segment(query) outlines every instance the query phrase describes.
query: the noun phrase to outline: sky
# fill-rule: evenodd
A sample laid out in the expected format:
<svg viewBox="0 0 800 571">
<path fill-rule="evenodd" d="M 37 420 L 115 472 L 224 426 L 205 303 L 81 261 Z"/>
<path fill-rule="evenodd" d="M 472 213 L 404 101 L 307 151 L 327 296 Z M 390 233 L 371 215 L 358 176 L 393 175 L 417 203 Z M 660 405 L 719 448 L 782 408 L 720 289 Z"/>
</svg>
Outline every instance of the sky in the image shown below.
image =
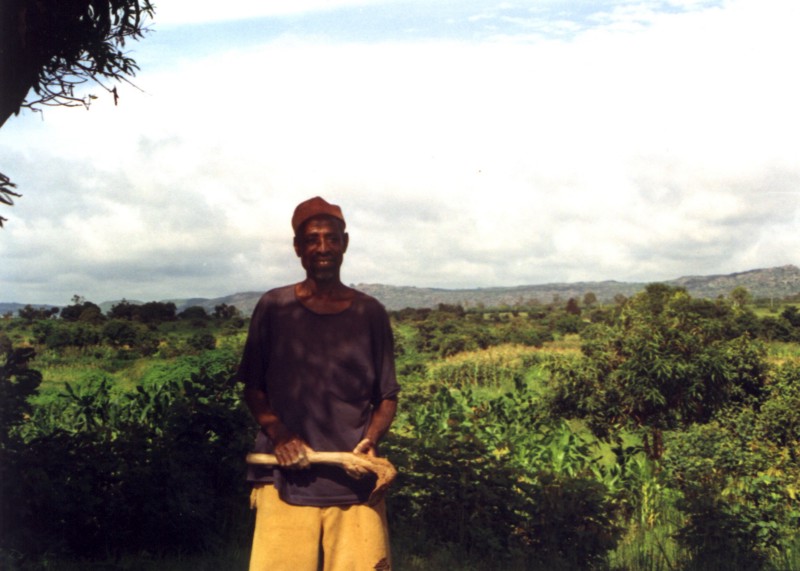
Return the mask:
<svg viewBox="0 0 800 571">
<path fill-rule="evenodd" d="M 224 5 L 208 0 L 161 0 L 146 37 L 125 47 L 141 67 L 132 83 L 118 85 L 119 102 L 95 84 L 85 91 L 98 96 L 89 108 L 45 108 L 42 114 L 23 111 L 0 128 L 0 171 L 11 177 L 24 197 L 0 212 L 8 221 L 0 232 L 0 301 L 64 305 L 76 294 L 97 303 L 124 298 L 147 301 L 261 291 L 303 279 L 303 272 L 292 248 L 291 214 L 298 203 L 317 194 L 342 207 L 351 239 L 341 276 L 347 284 L 371 283 L 444 288 L 466 288 L 609 280 L 647 282 L 800 263 L 800 81 L 795 62 L 800 49 L 800 3 L 790 0 L 542 0 L 525 2 L 400 0 L 227 0 Z"/>
</svg>

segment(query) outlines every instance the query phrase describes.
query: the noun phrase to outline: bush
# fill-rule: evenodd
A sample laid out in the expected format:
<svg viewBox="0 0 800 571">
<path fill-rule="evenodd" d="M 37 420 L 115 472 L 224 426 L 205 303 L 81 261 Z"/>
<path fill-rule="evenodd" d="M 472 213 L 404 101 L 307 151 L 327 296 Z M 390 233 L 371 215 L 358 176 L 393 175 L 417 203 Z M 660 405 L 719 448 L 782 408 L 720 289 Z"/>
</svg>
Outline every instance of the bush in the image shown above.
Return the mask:
<svg viewBox="0 0 800 571">
<path fill-rule="evenodd" d="M 114 319 L 105 324 L 102 331 L 103 336 L 113 347 L 133 347 L 143 332 L 140 327 L 136 327 L 132 322 L 126 320 Z"/>
<path fill-rule="evenodd" d="M 787 452 L 762 439 L 762 419 L 749 408 L 720 415 L 718 419 L 707 425 L 697 425 L 686 431 L 670 435 L 664 466 L 671 482 L 678 487 L 683 496 L 677 505 L 688 516 L 676 538 L 691 556 L 691 569 L 758 569 L 766 567 L 771 558 L 783 552 L 795 538 L 800 520 L 800 503 L 794 490 L 800 489 L 800 472 L 796 463 L 791 461 Z"/>
<path fill-rule="evenodd" d="M 191 306 L 180 312 L 177 316 L 178 319 L 190 321 L 198 321 L 202 322 L 207 321 L 210 317 L 205 308 L 201 306 Z"/>
<path fill-rule="evenodd" d="M 188 552 L 209 549 L 232 535 L 242 534 L 249 521 L 243 459 L 251 443 L 251 420 L 239 401 L 240 387 L 231 383 L 229 370 L 213 374 L 198 372 L 130 393 L 114 394 L 105 379 L 81 389 L 70 387 L 53 406 L 40 408 L 28 424 L 26 441 L 3 452 L 3 485 L 14 489 L 3 489 L 3 514 L 15 514 L 13 525 L 4 527 L 0 549 L 14 550 L 33 558 L 43 553 L 58 553 L 81 557 L 104 557 L 133 552 Z"/>
<path fill-rule="evenodd" d="M 197 352 L 201 352 L 207 350 L 212 350 L 216 348 L 216 338 L 211 333 L 199 333 L 188 338 L 187 343 L 188 347 Z"/>
<path fill-rule="evenodd" d="M 499 569 L 503 558 L 521 558 L 546 568 L 587 569 L 603 567 L 608 551 L 614 548 L 621 532 L 615 521 L 616 508 L 604 485 L 594 479 L 590 467 L 592 462 L 585 444 L 563 423 L 548 424 L 535 410 L 535 397 L 520 384 L 513 393 L 485 402 L 476 401 L 469 389 L 455 390 L 443 388 L 399 422 L 384 450 L 401 471 L 396 486 L 390 497 L 390 513 L 397 528 L 423 544 L 430 541 L 453 544 L 476 557 L 493 556 Z"/>
<path fill-rule="evenodd" d="M 36 322 L 32 329 L 35 340 L 50 349 L 59 349 L 67 347 L 84 347 L 96 345 L 101 342 L 101 334 L 96 326 L 85 322 L 66 322 L 49 320 Z"/>
</svg>

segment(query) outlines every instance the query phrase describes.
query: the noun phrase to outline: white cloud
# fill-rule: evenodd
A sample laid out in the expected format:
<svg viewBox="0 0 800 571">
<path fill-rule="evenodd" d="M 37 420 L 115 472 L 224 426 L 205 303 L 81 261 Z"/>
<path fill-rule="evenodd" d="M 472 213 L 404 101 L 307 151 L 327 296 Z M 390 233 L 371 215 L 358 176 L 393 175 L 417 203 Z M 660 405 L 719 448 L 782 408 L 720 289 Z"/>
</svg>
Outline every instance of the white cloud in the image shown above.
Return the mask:
<svg viewBox="0 0 800 571">
<path fill-rule="evenodd" d="M 256 18 L 304 14 L 304 13 L 333 11 L 340 8 L 379 4 L 386 0 L 229 0 L 223 4 L 213 0 L 170 0 L 158 3 L 156 11 L 156 20 L 159 25 L 169 26 L 227 21 L 244 20 Z"/>
<path fill-rule="evenodd" d="M 2 289 L 35 301 L 63 302 L 76 292 L 91 298 L 224 294 L 274 285 L 299 278 L 299 267 L 290 246 L 288 217 L 298 201 L 319 193 L 343 204 L 353 238 L 344 274 L 345 281 L 461 287 L 601 279 L 656 280 L 687 274 L 720 273 L 794 262 L 799 243 L 797 187 L 800 86 L 791 67 L 800 39 L 789 25 L 798 9 L 790 2 L 745 0 L 684 15 L 647 12 L 648 25 L 620 31 L 615 24 L 586 31 L 569 41 L 505 42 L 442 41 L 343 43 L 294 36 L 274 39 L 253 47 L 228 49 L 206 58 L 178 57 L 155 72 L 142 71 L 137 81 L 145 93 L 122 87 L 120 107 L 102 97 L 91 111 L 47 110 L 43 123 L 29 116 L 4 126 L 0 148 L 5 164 L 17 164 L 26 196 L 12 212 L 0 256 L 13 255 L 17 273 Z"/>
</svg>

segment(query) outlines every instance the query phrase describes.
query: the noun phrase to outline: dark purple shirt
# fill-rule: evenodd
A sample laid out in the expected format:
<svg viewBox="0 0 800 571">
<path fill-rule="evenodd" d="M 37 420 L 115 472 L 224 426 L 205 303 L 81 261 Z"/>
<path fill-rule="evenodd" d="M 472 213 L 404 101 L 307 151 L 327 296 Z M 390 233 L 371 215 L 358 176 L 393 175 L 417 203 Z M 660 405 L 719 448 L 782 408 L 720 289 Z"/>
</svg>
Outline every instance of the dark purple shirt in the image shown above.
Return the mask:
<svg viewBox="0 0 800 571">
<path fill-rule="evenodd" d="M 293 285 L 268 291 L 259 301 L 253 314 L 238 377 L 248 387 L 259 388 L 267 393 L 271 406 L 284 424 L 317 451 L 351 451 L 364 436 L 374 406 L 384 399 L 395 397 L 399 391 L 394 368 L 393 338 L 388 315 L 380 302 L 358 291 L 350 307 L 339 313 L 328 315 L 314 313 L 296 300 Z M 368 499 L 373 483 L 369 478 L 354 480 L 337 467 L 315 465 L 309 470 L 275 470 L 275 482 L 283 500 L 293 504 L 321 506 L 360 503 Z M 256 451 L 267 451 L 269 444 L 264 436 L 256 442 Z M 268 481 L 270 474 L 250 472 L 251 479 Z"/>
</svg>

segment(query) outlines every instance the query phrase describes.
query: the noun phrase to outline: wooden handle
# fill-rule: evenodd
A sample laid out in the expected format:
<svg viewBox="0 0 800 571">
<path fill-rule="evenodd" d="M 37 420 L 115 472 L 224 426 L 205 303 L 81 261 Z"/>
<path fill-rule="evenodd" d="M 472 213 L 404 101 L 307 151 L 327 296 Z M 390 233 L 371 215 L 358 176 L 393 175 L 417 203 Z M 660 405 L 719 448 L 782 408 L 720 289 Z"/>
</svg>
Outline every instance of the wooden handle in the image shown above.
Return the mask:
<svg viewBox="0 0 800 571">
<path fill-rule="evenodd" d="M 355 467 L 365 468 L 377 476 L 376 484 L 370 496 L 369 504 L 374 505 L 383 497 L 397 474 L 397 470 L 388 459 L 370 456 L 365 454 L 349 452 L 334 452 L 312 451 L 307 454 L 308 460 L 312 463 L 317 463 L 341 466 L 349 472 Z M 246 456 L 247 464 L 279 466 L 279 462 L 274 454 L 251 453 Z"/>
</svg>

